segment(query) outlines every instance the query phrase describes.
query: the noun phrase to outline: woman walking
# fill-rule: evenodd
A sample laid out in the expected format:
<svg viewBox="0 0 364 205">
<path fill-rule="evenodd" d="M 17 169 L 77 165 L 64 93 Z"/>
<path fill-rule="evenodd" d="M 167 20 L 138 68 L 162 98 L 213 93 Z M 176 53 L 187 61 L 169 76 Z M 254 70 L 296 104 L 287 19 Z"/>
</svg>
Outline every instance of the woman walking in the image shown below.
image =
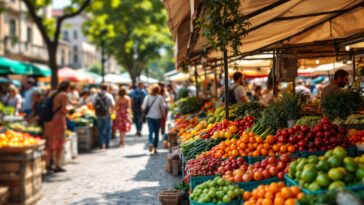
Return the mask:
<svg viewBox="0 0 364 205">
<path fill-rule="evenodd" d="M 125 142 L 125 136 L 126 132 L 129 132 L 131 128 L 131 116 L 130 112 L 131 106 L 131 101 L 127 94 L 127 90 L 123 87 L 121 87 L 119 91 L 116 103 L 116 118 L 114 122 L 114 131 L 118 131 L 120 134 L 120 146 L 124 148 Z"/>
<path fill-rule="evenodd" d="M 159 140 L 159 134 L 161 123 L 161 119 L 165 117 L 165 114 L 164 101 L 163 97 L 159 95 L 160 91 L 160 89 L 158 85 L 153 85 L 150 90 L 150 94 L 146 96 L 143 102 L 142 107 L 143 110 L 147 120 L 149 131 L 149 135 L 148 139 L 149 143 L 149 152 L 152 153 L 156 154 Z"/>
<path fill-rule="evenodd" d="M 47 142 L 47 170 L 49 171 L 51 170 L 51 166 L 50 162 L 55 155 L 55 167 L 54 172 L 62 172 L 66 171 L 61 166 L 61 156 L 66 135 L 66 115 L 68 111 L 67 109 L 68 97 L 68 93 L 70 90 L 71 85 L 70 81 L 63 81 L 59 86 L 56 92 L 53 92 L 50 94 L 53 98 L 53 102 L 52 109 L 54 113 L 53 117 L 51 121 L 45 123 L 44 128 L 44 136 Z"/>
</svg>

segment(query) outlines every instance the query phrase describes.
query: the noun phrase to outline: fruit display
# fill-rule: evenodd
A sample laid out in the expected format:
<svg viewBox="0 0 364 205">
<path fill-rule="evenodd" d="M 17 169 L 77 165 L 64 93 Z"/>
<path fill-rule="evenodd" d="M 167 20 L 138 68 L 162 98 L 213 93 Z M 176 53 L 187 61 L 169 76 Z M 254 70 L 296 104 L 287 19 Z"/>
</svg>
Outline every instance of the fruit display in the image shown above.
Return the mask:
<svg viewBox="0 0 364 205">
<path fill-rule="evenodd" d="M 244 205 L 255 205 L 259 204 L 266 205 L 295 205 L 298 200 L 303 198 L 304 194 L 299 187 L 295 186 L 288 187 L 282 182 L 274 182 L 268 185 L 261 185 L 254 189 L 250 192 L 244 192 L 243 197 L 244 201 Z"/>
<path fill-rule="evenodd" d="M 296 123 L 296 125 L 300 125 L 301 126 L 303 125 L 311 127 L 314 126 L 319 123 L 322 117 L 320 116 L 304 116 L 300 118 Z"/>
<path fill-rule="evenodd" d="M 274 137 L 274 142 L 284 143 L 288 143 L 296 146 L 297 150 L 302 151 L 309 151 L 328 150 L 333 148 L 339 145 L 347 148 L 350 144 L 348 139 L 346 136 L 346 130 L 343 128 L 338 126 L 331 123 L 328 118 L 321 118 L 320 123 L 311 128 L 305 125 L 299 126 L 297 125 L 291 128 L 279 129 Z"/>
<path fill-rule="evenodd" d="M 212 180 L 210 180 L 203 183 L 195 187 L 190 196 L 190 200 L 200 203 L 211 203 L 216 204 L 229 203 L 236 200 L 240 200 L 244 190 L 239 187 L 240 186 L 234 185 L 233 185 L 231 181 L 225 180 L 220 177 L 216 177 Z"/>
<path fill-rule="evenodd" d="M 348 116 L 344 122 L 344 124 L 351 125 L 360 124 L 364 124 L 364 115 L 362 114 L 354 114 L 349 116 Z"/>
<path fill-rule="evenodd" d="M 305 195 L 303 198 L 299 199 L 299 204 L 302 205 L 322 204 L 339 205 L 343 205 L 354 204 L 359 205 L 360 203 L 361 205 L 364 200 L 364 191 L 346 192 L 348 191 L 330 191 L 332 192 L 327 192 L 322 194 L 316 195 Z"/>
<path fill-rule="evenodd" d="M 204 138 L 203 135 L 206 135 L 207 131 L 206 132 L 207 124 L 206 120 L 201 120 L 196 126 L 187 131 L 183 133 L 179 136 L 182 143 L 189 142 L 202 138 Z"/>
<path fill-rule="evenodd" d="M 221 122 L 217 123 L 212 126 L 207 128 L 207 133 L 206 137 L 201 137 L 203 138 L 207 138 L 210 136 L 215 139 L 220 138 L 224 138 L 229 139 L 233 136 L 232 135 L 236 134 L 240 136 L 246 129 L 251 127 L 254 123 L 255 122 L 255 118 L 250 116 L 246 116 L 241 120 L 229 121 L 225 120 Z"/>
<path fill-rule="evenodd" d="M 194 158 L 201 153 L 209 150 L 220 142 L 217 141 L 212 139 L 208 140 L 198 139 L 197 140 L 185 143 L 180 145 L 180 150 L 183 155 L 183 156 L 186 161 L 186 162 Z"/>
<path fill-rule="evenodd" d="M 343 189 L 347 186 L 359 183 L 364 179 L 364 155 L 357 157 L 349 157 L 345 149 L 341 147 L 337 147 L 332 150 L 327 151 L 324 156 L 316 157 L 318 156 L 310 156 L 307 158 L 300 158 L 294 161 L 290 164 L 289 171 L 289 177 L 294 179 L 300 186 L 311 191 L 324 190 L 333 190 L 337 189 L 339 190 Z"/>
<path fill-rule="evenodd" d="M 204 155 L 196 159 L 192 159 L 188 161 L 185 167 L 185 173 L 187 173 L 184 180 L 185 182 L 189 182 L 191 176 L 207 176 L 214 175 L 221 164 L 221 159 L 218 158 L 210 155 Z"/>
<path fill-rule="evenodd" d="M 22 132 L 29 133 L 40 134 L 42 131 L 41 127 L 33 125 L 26 124 L 22 123 L 12 123 L 7 125 L 8 128 L 11 129 Z"/>
<path fill-rule="evenodd" d="M 221 158 L 225 158 L 241 156 L 254 156 L 252 157 L 261 156 L 273 156 L 282 154 L 287 153 L 294 153 L 297 149 L 292 145 L 287 145 L 280 143 L 274 144 L 273 136 L 269 136 L 264 140 L 259 136 L 255 136 L 254 132 L 247 133 L 249 132 L 243 132 L 243 135 L 238 139 L 234 138 L 223 141 L 211 149 L 211 154 L 217 157 Z"/>
<path fill-rule="evenodd" d="M 231 172 L 237 169 L 243 165 L 247 165 L 243 158 L 239 157 L 239 158 L 230 157 L 226 160 L 222 161 L 221 165 L 222 166 L 218 167 L 216 174 L 223 175 L 227 172 L 229 171 Z"/>
<path fill-rule="evenodd" d="M 356 145 L 360 145 L 364 144 L 364 130 L 349 129 L 347 133 L 347 137 L 349 138 L 349 142 Z"/>
<path fill-rule="evenodd" d="M 216 123 L 224 120 L 225 118 L 225 107 L 223 106 L 218 106 L 213 113 L 209 113 L 208 117 L 207 118 L 208 123 Z M 231 120 L 235 120 L 238 116 L 238 104 L 234 104 L 234 105 L 229 106 L 229 119 Z"/>
<path fill-rule="evenodd" d="M 20 148 L 32 146 L 37 145 L 41 142 L 41 139 L 31 136 L 30 134 L 24 133 L 19 132 L 11 130 L 8 130 L 0 134 L 0 149 L 3 148 Z"/>
<path fill-rule="evenodd" d="M 199 120 L 197 116 L 195 115 L 183 115 L 185 116 L 181 116 L 176 119 L 175 120 L 175 126 L 168 131 L 178 133 L 178 136 L 180 136 L 185 133 L 189 130 L 193 128 L 198 124 L 199 124 Z"/>
<path fill-rule="evenodd" d="M 233 170 L 229 169 L 232 166 L 228 165 L 223 166 L 218 169 L 218 173 L 223 175 L 224 179 L 235 182 L 243 182 L 258 181 L 271 178 L 272 177 L 277 177 L 281 180 L 285 179 L 284 178 L 284 173 L 288 172 L 289 164 L 291 160 L 288 154 L 283 154 L 278 158 L 272 156 L 265 158 L 263 161 L 254 163 L 249 165 L 245 163 L 239 166 L 239 168 Z"/>
<path fill-rule="evenodd" d="M 319 115 L 321 112 L 319 106 L 320 108 L 320 102 L 316 100 L 312 103 L 304 104 L 301 106 L 302 112 L 306 115 Z"/>
<path fill-rule="evenodd" d="M 15 113 L 15 108 L 10 106 L 6 106 L 2 103 L 0 101 L 0 113 L 3 113 L 5 115 L 14 115 Z"/>
</svg>

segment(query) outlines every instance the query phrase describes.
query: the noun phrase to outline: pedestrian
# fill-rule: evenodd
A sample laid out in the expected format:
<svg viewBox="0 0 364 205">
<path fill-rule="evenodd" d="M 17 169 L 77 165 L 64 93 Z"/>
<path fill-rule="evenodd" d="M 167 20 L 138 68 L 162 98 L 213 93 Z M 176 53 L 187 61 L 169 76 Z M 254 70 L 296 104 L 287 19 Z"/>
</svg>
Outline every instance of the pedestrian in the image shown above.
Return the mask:
<svg viewBox="0 0 364 205">
<path fill-rule="evenodd" d="M 26 115 L 29 115 L 32 111 L 32 107 L 33 103 L 32 100 L 33 92 L 39 90 L 39 89 L 36 85 L 36 83 L 34 79 L 29 77 L 25 85 L 24 99 L 23 111 L 24 111 Z"/>
<path fill-rule="evenodd" d="M 334 79 L 325 87 L 323 89 L 321 95 L 321 108 L 323 103 L 325 101 L 328 96 L 335 94 L 339 94 L 343 92 L 343 88 L 349 83 L 349 73 L 346 71 L 342 69 L 340 69 L 336 71 L 334 75 Z"/>
<path fill-rule="evenodd" d="M 254 88 L 254 92 L 250 100 L 250 101 L 261 102 L 263 98 L 262 91 L 262 86 L 260 85 L 256 85 L 255 90 Z"/>
<path fill-rule="evenodd" d="M 104 145 L 104 140 L 106 148 L 109 148 L 110 140 L 111 139 L 112 125 L 111 112 L 112 114 L 115 104 L 115 102 L 113 96 L 109 93 L 107 92 L 108 88 L 108 85 L 102 83 L 101 88 L 101 92 L 97 94 L 95 98 L 94 97 L 93 107 L 94 107 L 97 119 L 98 132 L 99 142 L 99 148 L 102 149 Z"/>
<path fill-rule="evenodd" d="M 158 85 L 153 85 L 150 90 L 150 94 L 146 96 L 143 102 L 142 107 L 145 116 L 148 124 L 149 132 L 149 139 L 148 137 L 149 145 L 149 152 L 152 153 L 156 154 L 159 140 L 159 132 L 161 124 L 161 119 L 165 117 L 165 114 L 164 101 L 163 97 L 159 95 L 160 91 L 160 89 Z"/>
<path fill-rule="evenodd" d="M 127 92 L 126 88 L 122 87 L 121 87 L 118 93 L 118 96 L 116 102 L 116 118 L 114 122 L 114 130 L 119 132 L 120 136 L 120 146 L 123 147 L 125 146 L 125 136 L 126 132 L 129 132 L 131 127 L 131 116 L 130 118 L 131 102 L 131 101 L 128 95 L 127 97 Z"/>
<path fill-rule="evenodd" d="M 231 86 L 230 84 L 228 92 L 229 94 L 229 100 L 228 98 L 230 104 L 242 103 L 246 103 L 250 101 L 249 100 L 246 94 L 246 92 L 243 85 L 244 85 L 244 81 L 243 74 L 240 72 L 238 71 L 234 73 L 233 76 L 234 83 Z"/>
<path fill-rule="evenodd" d="M 67 109 L 68 97 L 68 93 L 70 90 L 71 85 L 70 81 L 63 81 L 58 87 L 57 91 L 50 92 L 49 95 L 53 97 L 52 109 L 54 113 L 53 117 L 49 122 L 45 122 L 44 127 L 44 136 L 47 142 L 47 170 L 50 171 L 51 169 L 51 161 L 55 156 L 55 167 L 54 172 L 62 172 L 66 171 L 61 167 L 63 146 L 65 142 L 66 132 L 66 116 L 68 111 Z"/>
<path fill-rule="evenodd" d="M 5 106 L 13 107 L 15 110 L 15 111 L 16 116 L 19 112 L 22 106 L 22 98 L 18 91 L 18 90 L 15 85 L 10 85 L 8 89 L 8 95 L 2 97 L 2 101 Z"/>
<path fill-rule="evenodd" d="M 130 93 L 129 94 L 129 98 L 130 96 L 132 106 L 131 107 L 133 115 L 133 123 L 135 124 L 136 128 L 136 136 L 140 137 L 142 136 L 141 131 L 142 131 L 143 119 L 143 114 L 142 107 L 143 101 L 147 93 L 144 88 L 144 86 L 142 82 L 140 82 L 136 85 L 132 85 L 132 89 Z"/>
</svg>

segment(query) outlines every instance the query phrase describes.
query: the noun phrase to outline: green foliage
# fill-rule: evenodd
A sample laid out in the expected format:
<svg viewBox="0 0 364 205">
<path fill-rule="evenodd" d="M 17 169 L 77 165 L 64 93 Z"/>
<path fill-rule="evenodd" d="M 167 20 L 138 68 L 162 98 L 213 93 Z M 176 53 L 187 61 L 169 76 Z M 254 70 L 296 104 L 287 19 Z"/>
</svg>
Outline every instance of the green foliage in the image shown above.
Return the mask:
<svg viewBox="0 0 364 205">
<path fill-rule="evenodd" d="M 178 92 L 177 95 L 177 99 L 186 98 L 190 95 L 189 94 L 190 90 L 186 87 L 182 87 Z"/>
<path fill-rule="evenodd" d="M 167 25 L 168 19 L 161 0 L 143 0 L 115 1 L 94 0 L 89 10 L 94 17 L 84 24 L 84 31 L 91 41 L 99 46 L 103 38 L 105 42 L 105 50 L 108 55 L 112 55 L 116 57 L 119 64 L 126 68 L 129 72 L 133 80 L 142 73 L 143 69 L 145 69 L 150 61 L 159 58 L 161 49 L 166 48 L 168 52 L 172 52 L 172 43 Z M 107 29 L 106 35 L 101 36 L 101 31 Z"/>
<path fill-rule="evenodd" d="M 101 65 L 99 62 L 94 64 L 90 67 L 90 72 L 91 72 L 101 75 Z"/>
<path fill-rule="evenodd" d="M 251 102 L 247 103 L 239 104 L 239 106 L 237 112 L 237 117 L 238 115 L 239 119 L 243 119 L 244 116 L 252 116 L 257 118 L 257 119 L 261 117 L 261 113 L 263 112 L 264 108 L 265 107 L 258 102 Z"/>
<path fill-rule="evenodd" d="M 291 93 L 283 92 L 282 94 L 281 101 L 282 105 L 287 113 L 289 121 L 290 120 L 295 120 L 299 119 L 301 112 L 301 100 L 303 97 L 304 96 L 300 93 Z"/>
<path fill-rule="evenodd" d="M 202 0 L 205 7 L 206 16 L 197 20 L 197 27 L 202 29 L 202 33 L 207 39 L 210 45 L 215 49 L 219 49 L 223 50 L 227 47 L 231 47 L 235 55 L 239 55 L 239 49 L 242 45 L 242 40 L 247 34 L 247 29 L 250 25 L 240 9 L 241 0 Z"/>
<path fill-rule="evenodd" d="M 194 97 L 189 97 L 181 99 L 177 103 L 178 109 L 178 113 L 183 115 L 186 114 L 198 113 L 203 104 L 203 102 Z"/>
<path fill-rule="evenodd" d="M 285 108 L 281 102 L 273 102 L 269 104 L 267 108 L 262 111 L 261 118 L 256 122 L 260 124 L 266 129 L 270 128 L 276 131 L 280 128 L 288 127 L 287 126 L 287 124 L 288 114 L 285 109 Z"/>
<path fill-rule="evenodd" d="M 337 94 L 332 94 L 327 97 L 322 103 L 323 110 L 325 115 L 326 115 L 332 120 L 336 119 L 334 118 L 339 118 L 343 119 L 359 109 L 362 104 L 363 100 L 359 92 L 355 92 L 351 91 L 353 92 L 345 92 Z"/>
</svg>

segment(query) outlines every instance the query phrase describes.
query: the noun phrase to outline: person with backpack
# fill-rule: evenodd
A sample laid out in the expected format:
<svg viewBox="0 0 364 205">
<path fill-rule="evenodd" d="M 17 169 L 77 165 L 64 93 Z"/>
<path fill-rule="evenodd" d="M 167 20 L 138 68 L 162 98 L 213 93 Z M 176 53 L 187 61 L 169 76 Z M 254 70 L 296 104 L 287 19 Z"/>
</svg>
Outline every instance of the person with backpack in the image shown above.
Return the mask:
<svg viewBox="0 0 364 205">
<path fill-rule="evenodd" d="M 55 156 L 55 167 L 54 172 L 62 172 L 66 171 L 61 166 L 63 146 L 65 141 L 66 135 L 66 116 L 68 112 L 67 106 L 68 102 L 68 93 L 70 90 L 71 85 L 70 81 L 62 81 L 57 90 L 49 93 L 48 97 L 42 100 L 40 107 L 42 111 L 39 116 L 40 120 L 44 125 L 44 131 L 43 135 L 46 140 L 47 154 L 47 170 L 50 171 L 52 170 L 50 162 Z"/>
<path fill-rule="evenodd" d="M 149 145 L 149 152 L 155 154 L 157 154 L 157 150 L 159 139 L 159 133 L 161 125 L 161 122 L 162 118 L 165 118 L 165 112 L 164 101 L 163 97 L 159 95 L 160 91 L 160 87 L 157 85 L 153 85 L 150 90 L 150 94 L 146 96 L 142 104 L 143 114 L 146 118 L 149 130 L 149 135 L 148 139 Z"/>
<path fill-rule="evenodd" d="M 108 85 L 102 83 L 101 88 L 101 92 L 96 95 L 94 99 L 93 105 L 96 115 L 97 120 L 99 144 L 99 148 L 102 149 L 104 145 L 104 141 L 105 141 L 105 145 L 107 149 L 109 148 L 110 140 L 111 139 L 112 125 L 111 113 L 112 113 L 115 106 L 115 102 L 114 98 L 111 94 L 107 92 L 108 88 Z"/>
<path fill-rule="evenodd" d="M 245 90 L 243 86 L 243 74 L 240 72 L 238 71 L 233 74 L 233 78 L 234 82 L 233 84 L 229 86 L 228 96 L 229 104 L 244 103 L 250 102 L 246 94 Z"/>
<path fill-rule="evenodd" d="M 142 136 L 141 132 L 143 123 L 143 114 L 142 107 L 143 101 L 147 93 L 145 90 L 142 82 L 139 82 L 137 86 L 135 85 L 132 86 L 132 90 L 129 94 L 130 99 L 131 97 L 131 101 L 132 107 L 131 105 L 133 116 L 133 123 L 135 124 L 136 128 L 136 136 L 140 137 Z"/>
</svg>

